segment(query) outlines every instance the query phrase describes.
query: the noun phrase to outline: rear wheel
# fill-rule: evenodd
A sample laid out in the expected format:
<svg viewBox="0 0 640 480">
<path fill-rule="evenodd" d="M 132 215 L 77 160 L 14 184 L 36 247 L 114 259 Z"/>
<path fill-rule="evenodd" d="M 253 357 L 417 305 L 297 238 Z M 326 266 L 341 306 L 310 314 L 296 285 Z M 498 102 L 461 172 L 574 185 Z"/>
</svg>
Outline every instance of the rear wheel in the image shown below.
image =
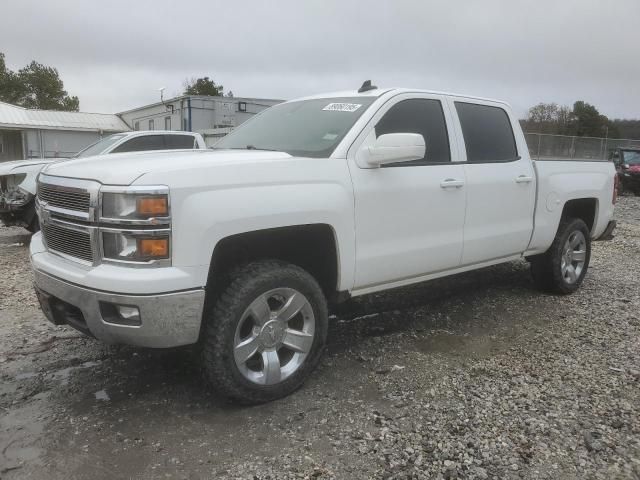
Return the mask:
<svg viewBox="0 0 640 480">
<path fill-rule="evenodd" d="M 552 245 L 545 253 L 531 258 L 531 271 L 535 284 L 543 290 L 554 293 L 565 294 L 572 293 L 579 288 L 586 274 L 590 260 L 591 246 L 590 234 L 587 225 L 580 219 L 567 219 L 562 221 Z"/>
<path fill-rule="evenodd" d="M 246 404 L 262 403 L 288 395 L 298 389 L 318 364 L 326 341 L 328 318 L 326 300 L 318 284 L 310 274 L 297 266 L 278 261 L 271 260 L 252 263 L 231 274 L 231 282 L 206 315 L 203 348 L 206 375 L 215 388 L 227 398 Z"/>
</svg>

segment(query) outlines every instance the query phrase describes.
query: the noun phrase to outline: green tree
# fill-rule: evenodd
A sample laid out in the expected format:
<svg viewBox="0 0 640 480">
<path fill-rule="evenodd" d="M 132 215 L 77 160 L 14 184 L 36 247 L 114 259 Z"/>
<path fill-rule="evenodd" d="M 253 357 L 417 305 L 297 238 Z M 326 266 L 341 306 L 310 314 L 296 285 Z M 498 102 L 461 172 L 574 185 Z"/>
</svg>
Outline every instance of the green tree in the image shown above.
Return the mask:
<svg viewBox="0 0 640 480">
<path fill-rule="evenodd" d="M 4 54 L 0 52 L 0 101 L 15 104 L 19 103 L 20 99 L 25 95 L 25 88 L 20 82 L 16 74 L 6 67 L 5 58 Z"/>
<path fill-rule="evenodd" d="M 595 106 L 583 101 L 576 101 L 572 108 L 565 106 L 560 106 L 555 103 L 541 103 L 530 108 L 526 119 L 521 122 L 524 130 L 528 132 L 536 133 L 601 137 L 607 136 L 611 138 L 620 135 L 619 124 L 608 119 L 605 115 L 601 115 Z"/>
<path fill-rule="evenodd" d="M 595 106 L 592 105 L 583 101 L 575 101 L 573 108 L 573 115 L 575 120 L 574 129 L 575 135 L 580 136 L 592 136 L 599 137 L 603 136 L 609 121 L 607 117 L 599 113 Z"/>
<path fill-rule="evenodd" d="M 214 81 L 205 76 L 201 78 L 186 80 L 184 86 L 185 87 L 184 94 L 185 95 L 219 96 L 223 96 L 223 85 L 216 85 Z"/>
<path fill-rule="evenodd" d="M 16 73 L 7 68 L 4 59 L 4 54 L 0 53 L 0 100 L 28 108 L 35 108 L 55 110 L 74 111 L 79 111 L 79 102 L 78 97 L 68 95 L 60 78 L 57 69 L 43 65 L 34 61 Z"/>
<path fill-rule="evenodd" d="M 18 71 L 18 77 L 20 81 L 25 87 L 27 92 L 24 96 L 20 104 L 25 107 L 53 110 L 79 111 L 79 99 L 75 96 L 69 96 L 65 90 L 63 83 L 59 76 L 57 69 L 32 61 L 29 65 Z"/>
<path fill-rule="evenodd" d="M 640 120 L 634 119 L 615 119 L 610 122 L 610 127 L 609 131 L 611 137 L 615 136 L 619 138 L 636 139 L 640 139 Z"/>
</svg>

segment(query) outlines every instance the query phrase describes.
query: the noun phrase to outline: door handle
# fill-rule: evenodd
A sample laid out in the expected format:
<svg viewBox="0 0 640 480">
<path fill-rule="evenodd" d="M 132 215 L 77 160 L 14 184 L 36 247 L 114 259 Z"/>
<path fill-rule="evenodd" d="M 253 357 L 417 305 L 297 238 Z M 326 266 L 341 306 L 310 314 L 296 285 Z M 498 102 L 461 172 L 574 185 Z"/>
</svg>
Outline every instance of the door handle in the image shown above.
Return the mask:
<svg viewBox="0 0 640 480">
<path fill-rule="evenodd" d="M 447 178 L 447 179 L 441 181 L 440 184 L 441 188 L 460 188 L 466 183 L 462 180 L 455 179 L 451 178 Z"/>
<path fill-rule="evenodd" d="M 515 180 L 516 183 L 529 183 L 533 181 L 533 177 L 531 176 L 523 175 L 519 175 Z"/>
</svg>

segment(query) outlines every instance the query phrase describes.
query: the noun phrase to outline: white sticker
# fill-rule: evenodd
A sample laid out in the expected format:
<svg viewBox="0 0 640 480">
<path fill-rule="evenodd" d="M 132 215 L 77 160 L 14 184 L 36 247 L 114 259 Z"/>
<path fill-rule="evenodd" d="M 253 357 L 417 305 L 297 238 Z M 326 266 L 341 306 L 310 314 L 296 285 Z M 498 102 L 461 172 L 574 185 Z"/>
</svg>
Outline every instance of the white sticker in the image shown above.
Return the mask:
<svg viewBox="0 0 640 480">
<path fill-rule="evenodd" d="M 333 111 L 350 112 L 354 112 L 362 106 L 361 104 L 345 103 L 330 103 L 322 109 L 325 111 Z"/>
<path fill-rule="evenodd" d="M 338 136 L 338 134 L 332 133 L 327 133 L 321 138 L 324 140 L 335 140 Z"/>
</svg>

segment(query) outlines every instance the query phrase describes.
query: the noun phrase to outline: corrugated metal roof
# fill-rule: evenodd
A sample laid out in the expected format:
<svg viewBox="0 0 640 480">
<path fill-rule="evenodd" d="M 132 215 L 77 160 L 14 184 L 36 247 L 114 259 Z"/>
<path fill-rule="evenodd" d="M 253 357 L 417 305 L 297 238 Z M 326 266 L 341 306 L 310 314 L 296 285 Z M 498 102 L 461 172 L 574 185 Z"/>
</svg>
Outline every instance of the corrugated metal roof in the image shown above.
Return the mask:
<svg viewBox="0 0 640 480">
<path fill-rule="evenodd" d="M 27 109 L 6 103 L 0 102 L 0 127 L 27 128 L 97 131 L 127 131 L 131 129 L 116 114 L 105 114 L 58 111 Z"/>
</svg>

